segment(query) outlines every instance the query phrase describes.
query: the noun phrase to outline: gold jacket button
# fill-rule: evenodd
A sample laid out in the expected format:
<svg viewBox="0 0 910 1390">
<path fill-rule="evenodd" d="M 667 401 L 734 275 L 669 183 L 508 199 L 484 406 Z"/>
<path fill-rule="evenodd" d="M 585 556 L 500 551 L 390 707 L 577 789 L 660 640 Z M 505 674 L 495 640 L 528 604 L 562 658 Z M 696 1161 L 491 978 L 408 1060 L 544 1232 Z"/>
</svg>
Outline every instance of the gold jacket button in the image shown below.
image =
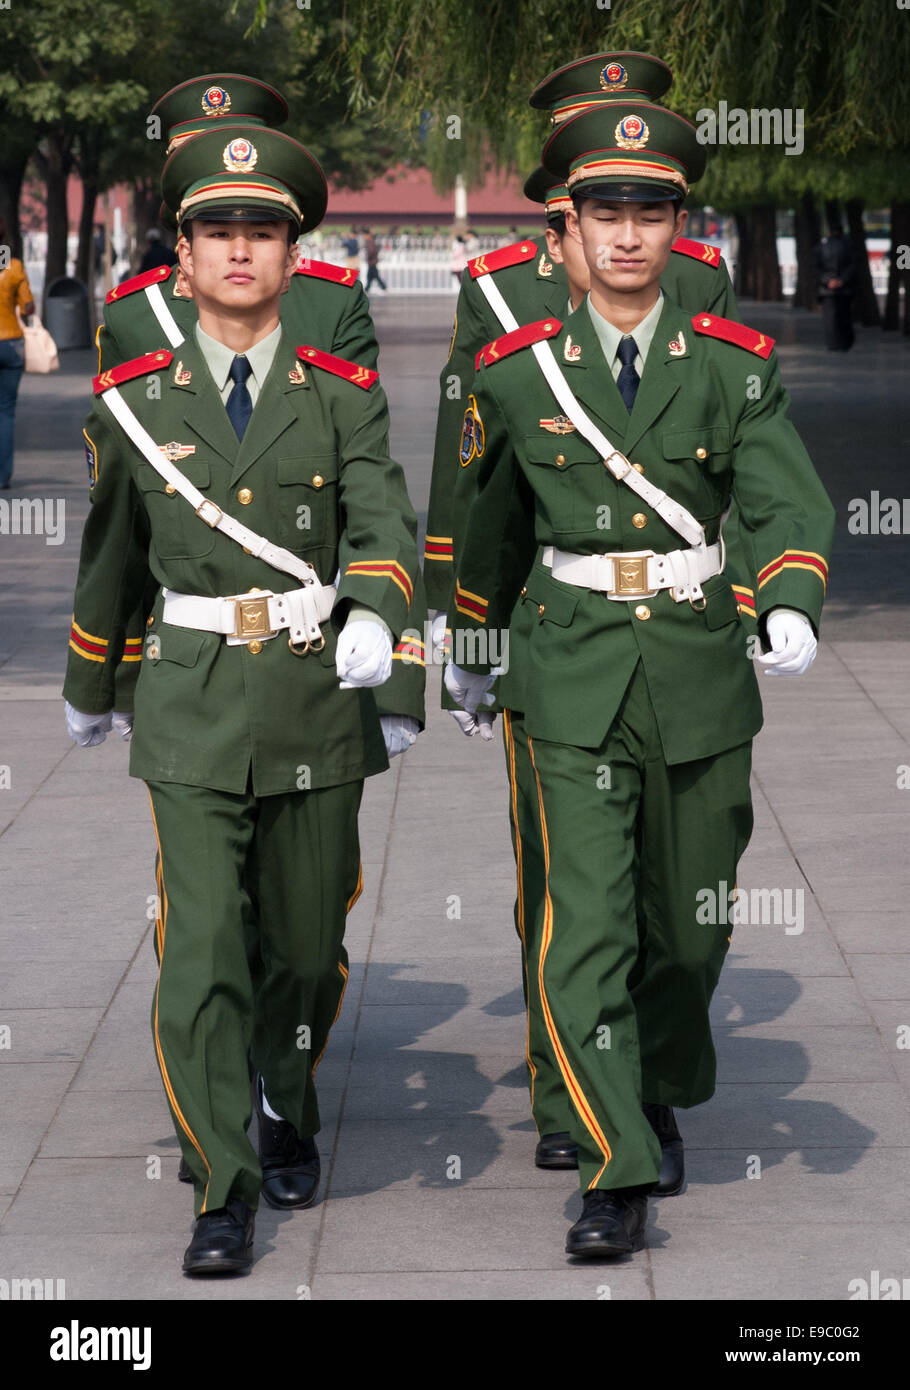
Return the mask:
<svg viewBox="0 0 910 1390">
<path fill-rule="evenodd" d="M 165 491 L 167 495 L 173 495 L 176 493 L 176 489 L 174 485 L 168 483 L 165 487 Z"/>
<path fill-rule="evenodd" d="M 638 604 L 634 611 L 636 617 L 643 621 L 649 619 L 651 615 L 651 610 L 646 604 Z"/>
<path fill-rule="evenodd" d="M 632 518 L 632 525 L 641 530 L 647 523 L 647 518 L 645 514 L 641 513 L 636 513 Z"/>
<path fill-rule="evenodd" d="M 238 501 L 243 505 L 247 505 L 251 503 L 253 499 L 253 494 L 251 490 L 245 487 L 240 490 L 237 495 Z"/>
<path fill-rule="evenodd" d="M 545 611 L 545 604 L 538 604 L 538 616 L 542 616 Z"/>
<path fill-rule="evenodd" d="M 523 586 L 519 595 L 523 598 L 527 596 L 527 590 L 526 586 Z"/>
<path fill-rule="evenodd" d="M 639 473 L 643 473 L 643 466 L 639 463 L 633 463 L 632 468 Z"/>
<path fill-rule="evenodd" d="M 566 460 L 564 455 L 560 453 L 555 457 L 555 461 L 557 465 L 561 466 L 565 464 Z"/>
<path fill-rule="evenodd" d="M 318 473 L 313 477 L 312 482 L 313 486 L 320 489 L 324 482 L 324 478 Z"/>
<path fill-rule="evenodd" d="M 248 650 L 250 654 L 255 655 L 259 654 L 263 649 L 263 643 L 256 638 L 248 643 Z"/>
<path fill-rule="evenodd" d="M 699 460 L 703 460 L 707 458 L 707 450 L 703 447 L 699 446 L 696 450 L 696 456 Z"/>
<path fill-rule="evenodd" d="M 147 656 L 151 659 L 157 659 L 160 654 L 160 649 L 156 646 L 149 646 L 147 649 Z"/>
<path fill-rule="evenodd" d="M 147 626 L 150 627 L 154 624 L 155 620 L 154 615 L 149 615 L 147 619 Z"/>
</svg>

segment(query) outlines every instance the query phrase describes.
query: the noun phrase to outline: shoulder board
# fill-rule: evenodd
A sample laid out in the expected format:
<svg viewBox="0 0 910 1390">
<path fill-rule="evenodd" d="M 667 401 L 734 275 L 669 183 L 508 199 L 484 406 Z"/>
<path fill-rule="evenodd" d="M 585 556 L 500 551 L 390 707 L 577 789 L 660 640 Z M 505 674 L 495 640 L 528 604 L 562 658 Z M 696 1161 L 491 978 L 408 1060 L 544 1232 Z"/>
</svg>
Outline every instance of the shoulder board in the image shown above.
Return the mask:
<svg viewBox="0 0 910 1390">
<path fill-rule="evenodd" d="M 702 242 L 685 238 L 678 238 L 671 247 L 671 252 L 677 252 L 716 268 L 720 266 L 722 259 L 722 253 L 719 247 Z"/>
<path fill-rule="evenodd" d="M 171 266 L 159 266 L 132 278 L 112 288 L 106 296 L 106 303 L 110 304 L 149 286 L 162 283 L 168 279 L 175 267 Z"/>
<path fill-rule="evenodd" d="M 295 274 L 304 275 L 329 281 L 351 287 L 359 280 L 359 270 L 352 267 L 345 267 L 322 261 L 306 258 L 295 268 Z"/>
<path fill-rule="evenodd" d="M 552 337 L 562 330 L 562 322 L 555 318 L 549 318 L 520 327 L 490 342 L 479 351 L 475 360 L 475 370 L 479 369 L 481 362 L 488 366 L 520 349 L 530 346 L 538 342 Z"/>
<path fill-rule="evenodd" d="M 481 255 L 468 262 L 468 268 L 472 278 L 476 279 L 483 275 L 525 262 L 535 263 L 538 255 L 538 248 L 533 241 L 524 240 Z"/>
<path fill-rule="evenodd" d="M 722 340 L 755 354 L 765 359 L 769 358 L 776 340 L 746 325 L 715 315 L 701 313 L 693 316 L 691 322 L 696 333 Z"/>
<path fill-rule="evenodd" d="M 297 346 L 296 352 L 299 358 L 308 365 L 317 366 L 366 390 L 370 388 L 378 378 L 378 372 L 308 345 Z"/>
<path fill-rule="evenodd" d="M 132 379 L 166 369 L 173 359 L 174 354 L 169 350 L 160 350 L 145 354 L 101 373 L 93 378 L 93 392 L 99 394 L 114 386 L 118 386 Z"/>
</svg>

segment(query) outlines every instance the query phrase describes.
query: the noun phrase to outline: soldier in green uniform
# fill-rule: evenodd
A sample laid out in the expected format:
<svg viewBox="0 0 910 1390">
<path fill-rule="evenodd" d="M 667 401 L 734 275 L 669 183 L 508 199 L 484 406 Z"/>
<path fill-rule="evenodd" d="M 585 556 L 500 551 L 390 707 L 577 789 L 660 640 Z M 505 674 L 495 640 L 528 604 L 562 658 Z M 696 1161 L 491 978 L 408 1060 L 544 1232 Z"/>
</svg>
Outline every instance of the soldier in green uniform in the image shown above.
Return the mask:
<svg viewBox="0 0 910 1390">
<path fill-rule="evenodd" d="M 303 341 L 376 370 L 378 349 L 367 297 L 355 271 L 304 256 L 295 265 L 280 305 L 283 330 L 293 342 Z M 164 343 L 176 352 L 195 327 L 198 315 L 179 268 L 164 266 L 134 277 L 111 289 L 106 298 L 104 321 L 96 335 L 99 374 Z M 157 101 L 150 114 L 166 138 L 167 155 L 202 132 L 234 124 L 277 127 L 288 119 L 288 104 L 276 89 L 257 79 L 237 73 L 215 73 L 189 79 L 172 88 Z M 427 612 L 421 575 L 415 583 L 414 603 L 404 633 L 394 650 L 392 676 L 376 697 L 389 757 L 408 749 L 424 726 L 425 665 L 423 635 Z M 141 650 L 141 638 L 150 603 L 143 601 L 128 625 L 129 643 L 117 681 L 117 711 L 131 712 Z M 176 224 L 165 204 L 161 219 L 176 231 Z"/>
<path fill-rule="evenodd" d="M 505 710 L 521 709 L 537 809 L 524 850 L 542 865 L 544 890 L 525 907 L 526 967 L 570 1104 L 585 1205 L 566 1242 L 570 1255 L 606 1256 L 638 1249 L 643 1242 L 648 1199 L 662 1168 L 661 1138 L 642 1108 L 698 1105 L 713 1094 L 716 1067 L 707 1011 L 729 942 L 726 925 L 704 926 L 696 917 L 700 892 L 732 882 L 751 833 L 750 744 L 762 721 L 756 677 L 719 537 L 721 517 L 735 497 L 746 538 L 766 670 L 799 675 L 814 659 L 834 512 L 787 414 L 787 400 L 768 336 L 710 312 L 688 313 L 660 284 L 680 227 L 680 201 L 704 168 L 705 153 L 689 123 L 653 103 L 629 100 L 576 116 L 553 133 L 543 163 L 573 194 L 567 229 L 583 246 L 592 292 L 569 317 L 548 316 L 498 338 L 483 350 L 470 396 L 476 477 L 454 590 L 453 661 L 445 670 L 450 693 L 469 711 L 483 706 L 506 628 L 510 645 L 496 697 Z"/>
<path fill-rule="evenodd" d="M 275 130 L 225 125 L 180 144 L 164 166 L 163 191 L 181 226 L 180 264 L 196 303 L 199 321 L 176 350 L 164 345 L 95 378 L 96 404 L 85 426 L 93 477 L 92 504 L 84 532 L 65 687 L 68 728 L 77 741 L 90 744 L 109 726 L 128 621 L 152 575 L 156 589 L 138 682 L 129 770 L 148 784 L 159 850 L 158 982 L 151 1012 L 156 1055 L 184 1157 L 195 1181 L 197 1223 L 183 1266 L 191 1274 L 243 1270 L 252 1262 L 253 1214 L 266 1184 L 273 1206 L 306 1206 L 314 1199 L 320 1162 L 313 1137 L 320 1125 L 313 1073 L 332 1022 L 323 983 L 332 971 L 344 979 L 344 917 L 361 884 L 356 820 L 364 778 L 389 766 L 373 690 L 390 676 L 394 644 L 405 628 L 417 574 L 416 523 L 400 468 L 388 456 L 388 409 L 374 370 L 287 336 L 279 317 L 282 286 L 294 269 L 297 236 L 320 222 L 327 201 L 324 175 L 304 147 Z M 252 1066 L 265 1116 L 268 1152 L 257 1157 L 247 1140 Z M 251 920 L 258 925 L 263 977 L 255 990 L 247 950 Z"/>
<path fill-rule="evenodd" d="M 427 588 L 431 603 L 444 611 L 452 582 L 452 564 L 474 492 L 477 469 L 470 466 L 475 454 L 469 394 L 478 350 L 503 331 L 550 314 L 563 318 L 582 303 L 591 283 L 581 246 L 566 234 L 566 212 L 572 202 L 565 184 L 542 166 L 525 183 L 526 196 L 545 205 L 547 226 L 543 237 L 522 242 L 473 260 L 463 277 L 450 356 L 442 375 L 425 558 Z M 528 973 L 524 950 L 525 921 L 543 892 L 543 866 L 533 847 L 541 841 L 536 791 L 528 753 L 517 664 L 521 644 L 512 644 L 510 683 L 511 708 L 502 721 L 510 792 L 511 831 L 518 876 L 515 922 L 522 948 L 522 981 L 528 1008 L 526 1055 L 532 1111 L 538 1133 L 534 1162 L 541 1168 L 576 1168 L 578 1155 L 570 1133 L 571 1104 L 551 1046 L 535 981 Z M 668 66 L 650 55 L 624 52 L 593 55 L 568 64 L 546 77 L 530 97 L 532 107 L 549 110 L 556 129 L 583 112 L 628 99 L 630 94 L 660 97 L 673 80 Z M 728 273 L 718 248 L 677 235 L 660 283 L 690 313 L 702 308 L 738 320 L 739 313 Z M 680 1191 L 684 1180 L 682 1144 L 671 1110 L 647 1107 L 665 1156 L 657 1193 L 669 1196 Z M 754 619 L 754 601 L 740 553 L 736 517 L 730 516 L 725 529 L 730 571 L 742 612 Z M 459 710 L 455 716 L 465 733 L 492 737 L 492 712 L 482 709 L 472 716 Z M 545 428 L 558 433 L 561 425 L 556 417 Z M 515 622 L 530 622 L 528 615 L 518 611 Z M 433 624 L 437 631 L 445 626 L 444 616 Z"/>
</svg>

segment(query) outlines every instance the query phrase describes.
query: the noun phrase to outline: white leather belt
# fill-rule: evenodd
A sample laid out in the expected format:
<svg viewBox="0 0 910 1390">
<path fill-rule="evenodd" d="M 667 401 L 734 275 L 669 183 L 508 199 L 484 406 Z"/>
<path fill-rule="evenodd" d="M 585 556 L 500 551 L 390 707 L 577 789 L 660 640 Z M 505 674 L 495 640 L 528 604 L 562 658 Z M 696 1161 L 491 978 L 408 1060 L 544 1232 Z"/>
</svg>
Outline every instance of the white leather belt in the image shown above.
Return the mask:
<svg viewBox="0 0 910 1390">
<path fill-rule="evenodd" d="M 228 645 L 242 645 L 254 639 L 268 640 L 284 629 L 289 630 L 289 646 L 298 654 L 321 649 L 325 640 L 318 625 L 331 614 L 336 595 L 335 586 L 311 585 L 284 593 L 256 589 L 241 595 L 213 598 L 183 594 L 163 588 L 164 607 L 163 621 L 172 625 L 225 635 Z"/>
<path fill-rule="evenodd" d="M 664 554 L 646 551 L 599 554 L 577 554 L 563 551 L 551 546 L 542 550 L 541 563 L 551 570 L 554 578 L 572 585 L 602 592 L 611 600 L 628 601 L 652 597 L 666 588 L 675 602 L 703 600 L 702 583 L 723 571 L 725 558 L 723 540 L 701 549 L 682 549 Z"/>
</svg>

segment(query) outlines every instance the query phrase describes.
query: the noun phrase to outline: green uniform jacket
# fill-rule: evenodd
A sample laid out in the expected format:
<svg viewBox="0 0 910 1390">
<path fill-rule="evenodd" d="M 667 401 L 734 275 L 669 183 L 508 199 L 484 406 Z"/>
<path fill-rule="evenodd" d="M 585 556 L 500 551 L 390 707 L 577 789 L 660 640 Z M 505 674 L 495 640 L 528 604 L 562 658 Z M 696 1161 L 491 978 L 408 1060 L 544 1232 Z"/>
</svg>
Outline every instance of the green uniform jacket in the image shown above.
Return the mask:
<svg viewBox="0 0 910 1390">
<path fill-rule="evenodd" d="M 310 561 L 326 585 L 342 570 L 335 611 L 321 626 L 327 642 L 323 652 L 296 657 L 280 633 L 255 654 L 245 645 L 229 647 L 221 636 L 163 624 L 160 593 L 149 621 L 137 689 L 130 769 L 134 776 L 244 792 L 250 770 L 255 795 L 334 785 L 380 771 L 388 765 L 372 690 L 339 690 L 334 659 L 337 633 L 351 602 L 375 609 L 397 638 L 405 627 L 417 573 L 416 522 L 400 467 L 388 457 L 388 403 L 377 381 L 368 390 L 310 364 L 301 372 L 295 349 L 283 335 L 244 437 L 239 443 L 200 351 L 188 338 L 175 358 L 150 377 L 148 363 L 120 387 L 123 397 L 157 443 L 177 442 L 195 447 L 177 465 L 203 493 L 254 530 Z M 97 460 L 97 477 L 84 533 L 64 694 L 78 710 L 101 713 L 114 707 L 116 671 L 127 644 L 127 624 L 149 582 L 184 593 L 215 597 L 267 589 L 280 592 L 299 586 L 297 579 L 269 566 L 205 524 L 144 459 L 99 398 L 86 424 L 86 436 Z"/>
<path fill-rule="evenodd" d="M 468 267 L 462 276 L 449 355 L 440 377 L 440 391 L 424 559 L 427 600 L 431 608 L 444 609 L 453 580 L 453 560 L 465 517 L 464 506 L 470 500 L 461 486 L 456 494 L 456 481 L 460 476 L 459 443 L 478 350 L 505 332 Z M 543 235 L 494 254 L 505 256 L 523 246 L 534 247 L 534 253 L 490 273 L 520 326 L 551 315 L 564 318 L 568 310 L 569 291 L 564 265 L 549 260 Z M 681 250 L 674 250 L 661 281 L 662 289 L 691 313 L 704 309 L 738 321 L 739 311 L 727 269 L 717 250 L 706 244 L 680 240 Z"/>
<path fill-rule="evenodd" d="M 293 275 L 281 305 L 281 323 L 286 339 L 293 344 L 306 343 L 374 370 L 377 366 L 378 348 L 367 297 L 356 272 L 310 259 Z M 191 338 L 198 318 L 194 301 L 174 294 L 178 276 L 175 267 L 161 267 L 117 286 L 108 297 L 104 323 L 98 330 L 99 373 L 163 346 L 162 327 L 151 306 L 158 293 L 184 339 Z M 376 693 L 379 712 L 407 715 L 424 725 L 425 672 L 423 647 L 426 607 L 422 576 L 418 576 L 406 629 L 420 637 L 396 646 L 392 677 Z M 127 661 L 117 674 L 116 709 L 131 711 L 138 666 Z M 141 636 L 154 597 L 152 592 L 141 600 L 138 611 L 129 622 L 129 636 Z"/>
<path fill-rule="evenodd" d="M 454 661 L 478 671 L 496 664 L 470 636 L 508 628 L 514 608 L 507 672 L 497 683 L 500 704 L 523 709 L 529 735 L 584 747 L 600 745 L 638 659 L 642 660 L 667 762 L 673 764 L 714 754 L 750 739 L 761 726 L 761 703 L 747 638 L 726 573 L 705 582 L 705 611 L 672 600 L 666 590 L 642 602 L 620 601 L 558 581 L 536 558 L 538 545 L 579 553 L 678 549 L 687 543 L 608 470 L 580 432 L 554 436 L 538 423 L 560 411 L 531 351 L 526 347 L 480 368 L 472 387 L 485 435 L 483 453 L 464 470 L 478 475 L 465 483 L 473 495 L 453 598 Z M 804 611 L 817 630 L 833 533 L 834 509 L 786 412 L 788 403 L 773 352 L 768 358 L 698 331 L 690 317 L 667 294 L 631 415 L 622 402 L 584 304 L 565 321 L 551 345 L 572 391 L 612 444 L 703 524 L 710 544 L 733 491 L 752 559 L 760 623 L 771 607 L 784 606 Z M 752 346 L 768 350 L 761 334 L 732 325 Z M 563 360 L 568 334 L 580 353 L 575 360 Z M 683 332 L 686 351 L 674 356 L 668 348 Z"/>
</svg>

